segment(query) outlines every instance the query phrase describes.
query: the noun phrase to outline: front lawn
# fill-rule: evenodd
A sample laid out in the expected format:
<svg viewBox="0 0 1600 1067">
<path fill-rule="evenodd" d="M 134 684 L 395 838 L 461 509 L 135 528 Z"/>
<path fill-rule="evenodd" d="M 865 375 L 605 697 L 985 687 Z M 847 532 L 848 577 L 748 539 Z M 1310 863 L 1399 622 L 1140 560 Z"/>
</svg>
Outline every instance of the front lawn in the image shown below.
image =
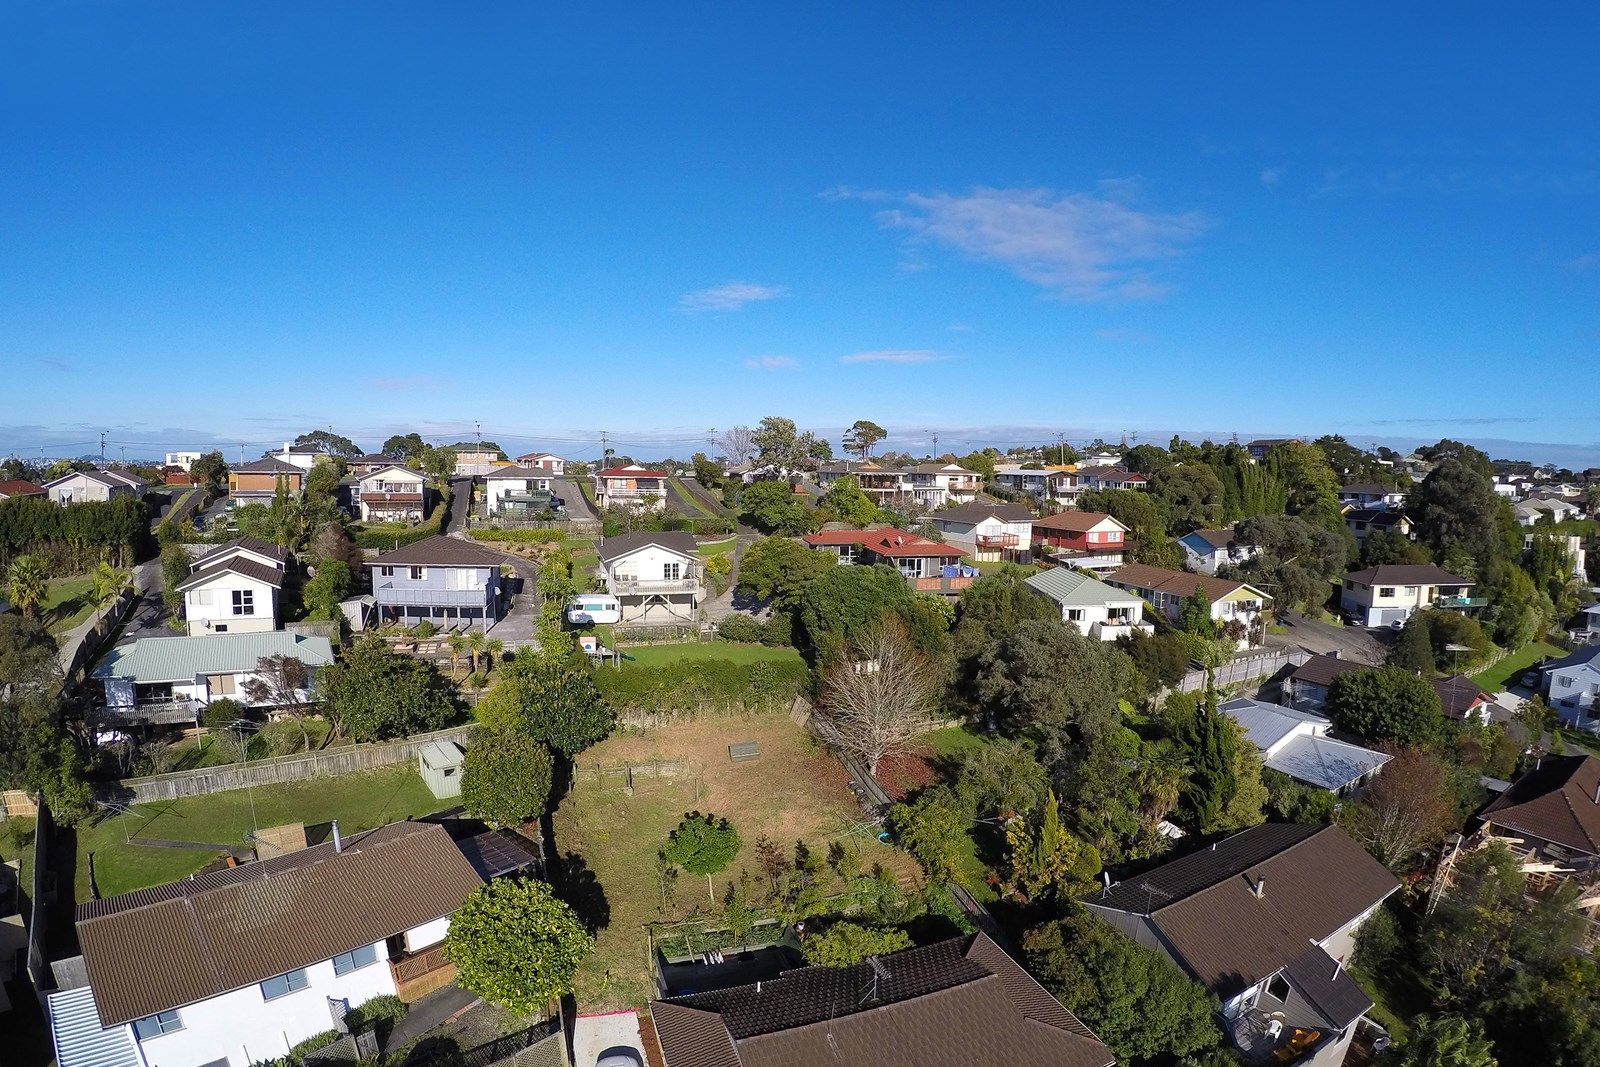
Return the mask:
<svg viewBox="0 0 1600 1067">
<path fill-rule="evenodd" d="M 623 651 L 625 662 L 653 666 L 679 661 L 725 660 L 741 664 L 751 664 L 759 662 L 786 663 L 803 663 L 799 652 L 792 648 L 733 643 L 719 640 L 691 643 L 627 646 Z"/>
<path fill-rule="evenodd" d="M 39 617 L 52 633 L 64 633 L 89 617 L 96 607 L 91 598 L 92 580 L 87 574 L 49 580 L 45 599 L 38 607 Z"/>
<path fill-rule="evenodd" d="M 962 557 L 962 563 L 975 568 L 983 575 L 997 574 L 1008 566 L 1016 567 L 1025 576 L 1036 573 L 1040 568 L 1034 564 L 1017 564 L 1004 561 L 977 561 L 967 557 Z"/>
<path fill-rule="evenodd" d="M 14 860 L 19 861 L 19 880 L 24 892 L 32 894 L 31 867 L 33 852 L 33 839 L 36 823 L 34 817 L 19 817 L 8 818 L 0 826 L 0 863 Z"/>
<path fill-rule="evenodd" d="M 139 837 L 218 845 L 246 846 L 251 829 L 296 822 L 305 823 L 313 842 L 326 838 L 328 822 L 336 818 L 345 837 L 377 826 L 450 807 L 454 802 L 435 799 L 423 783 L 413 763 L 375 771 L 285 784 L 234 790 L 133 807 L 131 813 L 110 814 L 93 825 L 78 826 L 77 900 L 89 900 L 88 857 L 93 853 L 95 881 L 102 897 L 188 877 L 222 854 L 221 849 L 153 847 L 136 843 Z"/>
<path fill-rule="evenodd" d="M 1492 666 L 1472 676 L 1473 681 L 1490 692 L 1499 692 L 1535 663 L 1547 657 L 1560 657 L 1565 654 L 1562 650 L 1546 642 L 1533 642 L 1502 659 Z"/>
<path fill-rule="evenodd" d="M 735 549 L 738 538 L 730 537 L 725 540 L 698 545 L 697 552 L 702 558 L 709 558 L 713 556 L 731 554 Z"/>
</svg>

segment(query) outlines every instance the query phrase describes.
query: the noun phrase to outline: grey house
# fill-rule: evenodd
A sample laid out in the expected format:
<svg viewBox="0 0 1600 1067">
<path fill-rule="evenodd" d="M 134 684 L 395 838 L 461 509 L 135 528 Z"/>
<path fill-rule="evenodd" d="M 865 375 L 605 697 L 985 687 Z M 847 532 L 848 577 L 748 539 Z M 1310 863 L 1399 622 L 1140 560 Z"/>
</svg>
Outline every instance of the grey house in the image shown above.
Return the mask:
<svg viewBox="0 0 1600 1067">
<path fill-rule="evenodd" d="M 381 621 L 411 625 L 427 620 L 442 628 L 489 628 L 502 618 L 500 568 L 505 558 L 501 554 L 468 541 L 438 534 L 383 555 L 368 563 L 376 605 Z"/>
<path fill-rule="evenodd" d="M 1569 724 L 1585 730 L 1600 731 L 1600 649 L 1600 644 L 1591 644 L 1578 649 L 1564 657 L 1547 663 L 1541 668 L 1547 703 Z"/>
</svg>

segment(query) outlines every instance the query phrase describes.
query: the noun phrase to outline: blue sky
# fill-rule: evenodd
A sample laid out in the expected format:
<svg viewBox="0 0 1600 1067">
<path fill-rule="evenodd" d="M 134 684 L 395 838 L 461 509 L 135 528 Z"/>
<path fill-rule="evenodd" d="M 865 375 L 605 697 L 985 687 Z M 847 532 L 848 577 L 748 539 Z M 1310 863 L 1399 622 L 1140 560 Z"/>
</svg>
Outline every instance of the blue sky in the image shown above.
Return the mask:
<svg viewBox="0 0 1600 1067">
<path fill-rule="evenodd" d="M 1448 19 L 1387 5 L 1083 5 L 855 6 L 826 14 L 756 12 L 755 5 L 581 6 L 581 14 L 516 5 L 35 5 L 8 7 L 0 30 L 0 367 L 12 398 L 0 420 L 0 451 L 75 450 L 102 431 L 132 450 L 215 442 L 260 444 L 326 424 L 371 445 L 392 431 L 486 435 L 592 455 L 601 429 L 638 451 L 687 451 L 706 431 L 780 412 L 826 432 L 871 417 L 913 448 L 1047 434 L 1343 432 L 1358 442 L 1469 437 L 1509 454 L 1600 464 L 1600 87 L 1600 10 L 1453 5 Z"/>
</svg>

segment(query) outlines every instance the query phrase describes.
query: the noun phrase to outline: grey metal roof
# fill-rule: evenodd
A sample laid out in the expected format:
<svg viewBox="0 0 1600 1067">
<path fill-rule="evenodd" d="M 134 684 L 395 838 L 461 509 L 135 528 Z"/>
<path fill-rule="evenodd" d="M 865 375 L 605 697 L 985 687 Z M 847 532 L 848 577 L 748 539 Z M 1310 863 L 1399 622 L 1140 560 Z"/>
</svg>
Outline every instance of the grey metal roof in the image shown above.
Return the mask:
<svg viewBox="0 0 1600 1067">
<path fill-rule="evenodd" d="M 296 634 L 283 631 L 269 631 L 260 633 L 218 634 L 183 637 L 145 637 L 116 646 L 92 673 L 95 678 L 131 678 L 135 683 L 191 682 L 198 676 L 241 672 L 252 669 L 263 656 L 289 655 L 312 667 L 330 664 L 333 660 L 331 645 L 326 637 Z"/>
<path fill-rule="evenodd" d="M 284 580 L 283 572 L 245 556 L 233 556 L 220 564 L 196 570 L 175 588 L 182 592 L 208 583 L 225 574 L 235 574 L 265 583 L 275 588 L 281 588 Z"/>
<path fill-rule="evenodd" d="M 1386 754 L 1324 736 L 1300 736 L 1291 739 L 1275 753 L 1264 758 L 1264 764 L 1299 781 L 1332 791 L 1345 787 L 1387 763 L 1391 757 Z"/>
<path fill-rule="evenodd" d="M 616 535 L 604 538 L 598 547 L 598 556 L 602 562 L 609 562 L 649 546 L 656 546 L 691 557 L 696 554 L 697 544 L 693 534 L 681 531 L 659 532 L 642 531 Z"/>
<path fill-rule="evenodd" d="M 422 747 L 418 753 L 423 765 L 433 768 L 460 767 L 464 759 L 464 752 L 459 744 L 443 740 L 431 742 Z"/>
<path fill-rule="evenodd" d="M 191 564 L 192 569 L 199 570 L 222 558 L 236 554 L 241 550 L 252 553 L 281 565 L 287 562 L 288 554 L 286 549 L 273 543 L 247 535 L 242 535 L 206 552 Z"/>
<path fill-rule="evenodd" d="M 1136 605 L 1142 602 L 1137 595 L 1112 587 L 1087 574 L 1064 567 L 1056 567 L 1026 577 L 1025 583 L 1031 588 L 1063 606 L 1095 606 L 1105 604 Z"/>
<path fill-rule="evenodd" d="M 1285 706 L 1247 698 L 1236 698 L 1220 705 L 1219 710 L 1233 718 L 1241 727 L 1251 742 L 1264 751 L 1277 744 L 1292 733 L 1300 724 L 1309 723 L 1315 728 L 1331 728 L 1331 721 L 1323 716 L 1296 710 Z"/>
<path fill-rule="evenodd" d="M 50 994 L 47 1001 L 50 1026 L 58 1067 L 144 1067 L 129 1027 L 125 1023 L 106 1028 L 101 1025 L 92 987 L 83 986 Z"/>
</svg>

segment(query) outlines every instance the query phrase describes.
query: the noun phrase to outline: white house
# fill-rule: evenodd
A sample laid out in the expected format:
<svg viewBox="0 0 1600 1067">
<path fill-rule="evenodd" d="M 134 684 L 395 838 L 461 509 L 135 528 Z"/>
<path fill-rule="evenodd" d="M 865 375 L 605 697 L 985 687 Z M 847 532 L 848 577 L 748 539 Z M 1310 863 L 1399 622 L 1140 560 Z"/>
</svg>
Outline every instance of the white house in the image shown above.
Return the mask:
<svg viewBox="0 0 1600 1067">
<path fill-rule="evenodd" d="M 1346 616 L 1362 626 L 1384 626 L 1402 623 L 1417 611 L 1433 607 L 1458 609 L 1483 606 L 1487 601 L 1469 595 L 1473 582 L 1456 576 L 1434 565 L 1383 565 L 1345 574 L 1342 582 L 1341 609 Z"/>
<path fill-rule="evenodd" d="M 1025 583 L 1037 593 L 1053 602 L 1059 609 L 1062 622 L 1075 628 L 1085 636 L 1108 642 L 1135 632 L 1153 633 L 1154 627 L 1143 619 L 1145 601 L 1136 595 L 1110 586 L 1086 573 L 1065 567 L 1057 567 L 1041 571 L 1026 578 Z"/>
<path fill-rule="evenodd" d="M 621 622 L 668 623 L 691 623 L 704 591 L 701 582 L 702 566 L 693 535 L 686 532 L 657 532 L 644 531 L 604 538 L 598 546 L 601 573 L 607 591 L 618 600 Z"/>
<path fill-rule="evenodd" d="M 283 655 L 299 660 L 308 667 L 306 685 L 294 694 L 297 701 L 310 702 L 318 671 L 334 661 L 328 638 L 275 630 L 257 633 L 216 633 L 200 636 L 144 637 L 115 646 L 95 668 L 91 676 L 105 686 L 104 714 L 114 720 L 182 724 L 197 721 L 201 707 L 222 696 L 250 705 L 244 691 L 249 681 L 260 676 L 259 663 L 262 658 Z"/>
<path fill-rule="evenodd" d="M 1246 583 L 1141 564 L 1128 564 L 1104 576 L 1107 584 L 1136 593 L 1149 602 L 1170 621 L 1176 622 L 1180 617 L 1183 602 L 1198 591 L 1208 600 L 1210 617 L 1222 630 L 1235 632 L 1238 648 L 1248 647 L 1259 639 L 1272 597 Z"/>
<path fill-rule="evenodd" d="M 335 823 L 332 840 L 302 850 L 78 906 L 77 932 L 87 984 L 50 994 L 48 1008 L 58 1067 L 243 1067 L 284 1056 L 295 1044 L 323 1031 L 343 1029 L 344 1014 L 378 996 L 392 996 L 447 967 L 439 952 L 454 912 L 494 873 L 537 868 L 537 858 L 501 833 L 491 848 L 472 837 L 457 844 L 441 824 L 402 821 L 342 839 Z"/>
<path fill-rule="evenodd" d="M 1600 731 L 1600 659 L 1600 643 L 1583 646 L 1563 657 L 1544 664 L 1541 668 L 1542 686 L 1547 703 L 1566 723 L 1591 731 Z"/>
<path fill-rule="evenodd" d="M 48 482 L 43 486 L 52 501 L 63 506 L 74 503 L 95 502 L 105 502 L 119 496 L 139 496 L 144 484 L 136 479 L 118 472 L 103 470 L 75 471 Z"/>
<path fill-rule="evenodd" d="M 189 635 L 263 632 L 277 629 L 279 618 L 279 602 L 288 556 L 284 549 L 255 538 L 241 537 L 202 556 L 191 564 L 191 575 L 176 587 L 184 596 L 185 618 Z"/>
<path fill-rule="evenodd" d="M 361 476 L 358 481 L 356 501 L 360 518 L 365 522 L 421 522 L 426 516 L 427 494 L 426 477 L 422 472 L 399 465 L 389 465 Z"/>
<path fill-rule="evenodd" d="M 1337 495 L 1341 506 L 1348 505 L 1360 509 L 1383 510 L 1398 510 L 1404 506 L 1405 494 L 1403 490 L 1376 483 L 1355 483 L 1341 487 Z"/>
<path fill-rule="evenodd" d="M 551 476 L 558 477 L 564 476 L 565 462 L 564 458 L 551 454 L 534 452 L 516 458 L 515 462 L 517 466 L 539 470 Z"/>
<path fill-rule="evenodd" d="M 284 463 L 297 467 L 303 471 L 310 471 L 319 460 L 326 460 L 329 454 L 317 449 L 292 446 L 289 442 L 284 442 L 279 452 L 273 453 L 272 457 Z"/>
<path fill-rule="evenodd" d="M 1007 503 L 988 504 L 973 502 L 934 512 L 930 518 L 947 543 L 961 548 L 974 559 L 980 561 L 998 561 L 1028 556 L 1030 549 L 1033 515 L 1029 509 L 1019 504 Z"/>
<path fill-rule="evenodd" d="M 1519 525 L 1533 526 L 1541 520 L 1559 522 L 1583 517 L 1582 508 L 1567 500 L 1552 496 L 1528 498 L 1513 505 Z"/>
<path fill-rule="evenodd" d="M 1179 538 L 1178 542 L 1185 554 L 1185 564 L 1197 572 L 1213 576 L 1221 566 L 1237 565 L 1255 557 L 1259 552 L 1259 546 L 1240 542 L 1232 528 L 1196 530 Z"/>
<path fill-rule="evenodd" d="M 180 467 L 187 472 L 195 462 L 202 458 L 203 453 L 196 451 L 178 451 L 174 452 L 166 452 L 164 466 L 169 467 Z"/>
<path fill-rule="evenodd" d="M 1360 786 L 1378 772 L 1391 756 L 1327 736 L 1332 722 L 1321 715 L 1248 698 L 1238 698 L 1222 704 L 1219 709 L 1239 724 L 1248 738 L 1261 752 L 1263 764 L 1303 783 L 1341 795 Z"/>
<path fill-rule="evenodd" d="M 863 492 L 881 506 L 911 510 L 932 511 L 950 504 L 972 502 L 982 484 L 982 478 L 975 472 L 952 463 L 927 463 L 903 468 L 888 467 L 869 461 L 843 461 L 820 464 L 815 474 L 817 484 L 824 489 L 845 477 L 854 477 Z"/>
<path fill-rule="evenodd" d="M 614 506 L 642 510 L 652 510 L 664 507 L 667 496 L 668 473 L 649 469 L 633 464 L 624 466 L 607 468 L 599 471 L 594 475 L 596 500 L 601 509 Z"/>
<path fill-rule="evenodd" d="M 1012 492 L 1025 493 L 1041 501 L 1057 498 L 1056 485 L 1058 481 L 1064 488 L 1069 481 L 1072 468 L 1059 466 L 1039 468 L 1030 468 L 1015 464 L 996 465 L 994 479 L 997 485 Z"/>
<path fill-rule="evenodd" d="M 540 467 L 519 465 L 497 468 L 481 476 L 483 485 L 483 513 L 490 517 L 514 517 L 540 513 L 551 507 L 555 474 Z"/>
</svg>

